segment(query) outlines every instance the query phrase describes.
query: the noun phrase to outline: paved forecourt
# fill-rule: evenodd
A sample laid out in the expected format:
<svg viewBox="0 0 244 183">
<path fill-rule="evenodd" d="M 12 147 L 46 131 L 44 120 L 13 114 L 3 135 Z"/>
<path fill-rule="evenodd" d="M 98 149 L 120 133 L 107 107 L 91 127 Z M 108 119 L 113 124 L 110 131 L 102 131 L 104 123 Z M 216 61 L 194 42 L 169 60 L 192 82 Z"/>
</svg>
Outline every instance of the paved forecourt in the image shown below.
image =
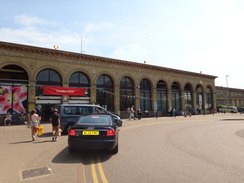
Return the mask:
<svg viewBox="0 0 244 183">
<path fill-rule="evenodd" d="M 16 183 L 17 182 L 31 182 L 35 181 L 35 183 L 52 182 L 84 182 L 83 180 L 84 168 L 82 164 L 82 158 L 73 157 L 68 153 L 67 146 L 67 136 L 61 136 L 57 142 L 52 142 L 51 125 L 50 123 L 43 123 L 45 133 L 41 137 L 37 137 L 36 141 L 33 142 L 31 136 L 31 130 L 24 125 L 0 126 L 0 142 L 1 146 L 0 151 L 0 182 Z M 123 126 L 119 129 L 122 131 L 132 127 L 135 128 L 138 124 L 160 123 L 185 122 L 190 121 L 227 120 L 244 120 L 244 115 L 240 115 L 240 113 L 234 114 L 229 114 L 196 115 L 184 117 L 183 116 L 171 117 L 160 117 L 156 119 L 156 117 L 147 118 L 143 118 L 140 120 L 133 120 L 123 119 Z M 243 127 L 244 129 L 244 122 Z"/>
</svg>

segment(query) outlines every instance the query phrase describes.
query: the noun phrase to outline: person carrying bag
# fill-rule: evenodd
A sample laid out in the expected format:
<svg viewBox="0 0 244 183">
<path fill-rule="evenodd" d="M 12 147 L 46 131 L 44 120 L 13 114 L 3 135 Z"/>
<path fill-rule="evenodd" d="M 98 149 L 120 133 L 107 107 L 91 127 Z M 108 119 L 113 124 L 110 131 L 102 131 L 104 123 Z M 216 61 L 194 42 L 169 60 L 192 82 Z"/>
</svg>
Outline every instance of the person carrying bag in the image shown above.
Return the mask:
<svg viewBox="0 0 244 183">
<path fill-rule="evenodd" d="M 39 130 L 40 122 L 39 116 L 36 114 L 36 110 L 34 109 L 33 109 L 30 114 L 28 122 L 28 128 L 31 127 L 31 131 L 32 141 L 35 141 L 35 136 L 38 130 Z"/>
</svg>

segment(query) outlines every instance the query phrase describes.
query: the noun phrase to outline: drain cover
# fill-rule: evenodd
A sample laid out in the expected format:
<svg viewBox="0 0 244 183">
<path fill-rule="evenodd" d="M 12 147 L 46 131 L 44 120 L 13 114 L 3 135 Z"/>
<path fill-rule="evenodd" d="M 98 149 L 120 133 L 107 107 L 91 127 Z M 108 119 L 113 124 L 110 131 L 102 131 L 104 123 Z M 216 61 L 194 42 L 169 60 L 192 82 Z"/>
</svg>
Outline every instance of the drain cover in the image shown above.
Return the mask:
<svg viewBox="0 0 244 183">
<path fill-rule="evenodd" d="M 40 167 L 42 168 L 38 168 L 27 170 L 22 171 L 22 175 L 23 179 L 28 179 L 38 177 L 52 174 L 51 169 L 47 167 Z"/>
</svg>

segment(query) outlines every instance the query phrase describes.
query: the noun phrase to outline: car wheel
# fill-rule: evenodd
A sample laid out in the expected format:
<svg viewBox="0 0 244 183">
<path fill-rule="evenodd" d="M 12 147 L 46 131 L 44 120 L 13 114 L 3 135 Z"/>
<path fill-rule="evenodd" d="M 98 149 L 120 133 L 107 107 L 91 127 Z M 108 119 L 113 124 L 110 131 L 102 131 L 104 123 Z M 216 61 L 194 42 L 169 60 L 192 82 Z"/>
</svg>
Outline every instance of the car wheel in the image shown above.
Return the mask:
<svg viewBox="0 0 244 183">
<path fill-rule="evenodd" d="M 118 152 L 118 143 L 115 148 L 111 150 L 108 151 L 112 154 L 117 154 Z"/>
</svg>

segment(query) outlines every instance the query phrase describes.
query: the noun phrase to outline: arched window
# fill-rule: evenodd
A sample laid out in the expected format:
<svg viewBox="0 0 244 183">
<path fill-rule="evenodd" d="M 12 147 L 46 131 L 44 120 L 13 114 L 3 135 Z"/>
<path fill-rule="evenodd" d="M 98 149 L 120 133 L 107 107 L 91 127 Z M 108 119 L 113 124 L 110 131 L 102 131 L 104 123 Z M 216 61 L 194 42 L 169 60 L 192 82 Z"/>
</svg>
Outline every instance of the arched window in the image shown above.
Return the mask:
<svg viewBox="0 0 244 183">
<path fill-rule="evenodd" d="M 197 85 L 196 90 L 196 105 L 198 106 L 195 106 L 201 110 L 202 108 L 203 110 L 203 93 L 202 86 L 201 85 Z"/>
<path fill-rule="evenodd" d="M 190 84 L 186 84 L 184 88 L 184 96 L 185 110 L 189 110 L 192 106 L 192 92 L 191 85 Z"/>
<path fill-rule="evenodd" d="M 206 96 L 206 109 L 210 109 L 211 110 L 213 106 L 212 107 L 213 102 L 212 97 L 212 92 L 210 87 L 207 87 Z"/>
<path fill-rule="evenodd" d="M 159 82 L 158 80 L 157 87 L 157 103 L 158 111 L 160 111 L 167 112 L 168 108 L 167 103 L 167 85 L 165 81 L 161 80 Z"/>
<path fill-rule="evenodd" d="M 81 88 L 85 88 L 85 94 L 86 96 L 90 96 L 90 89 L 89 91 L 90 84 L 89 80 L 87 76 L 81 72 L 76 72 L 72 74 L 69 79 L 69 85 L 70 87 Z"/>
<path fill-rule="evenodd" d="M 62 86 L 62 82 L 61 77 L 58 72 L 54 71 L 56 70 L 49 69 L 45 69 L 45 70 L 40 71 L 37 76 L 36 79 L 36 84 L 39 86 L 55 86 L 60 87 Z M 43 92 L 43 91 L 42 87 L 36 87 L 36 95 L 38 96 L 42 94 Z"/>
<path fill-rule="evenodd" d="M 123 77 L 120 81 L 120 110 L 122 111 L 126 111 L 129 106 L 134 105 L 134 85 L 132 81 L 129 77 Z"/>
<path fill-rule="evenodd" d="M 148 79 L 142 79 L 140 83 L 140 98 L 141 96 L 140 103 L 140 107 L 142 111 L 147 110 L 152 110 L 151 94 L 151 85 Z"/>
<path fill-rule="evenodd" d="M 180 95 L 180 87 L 179 83 L 175 82 L 174 81 L 171 87 L 171 95 L 172 107 L 176 109 L 177 110 L 179 110 L 181 108 Z"/>
<path fill-rule="evenodd" d="M 114 85 L 112 79 L 107 75 L 104 74 L 99 76 L 96 82 L 97 90 L 97 103 L 102 106 L 108 109 L 109 110 L 113 111 L 114 109 Z"/>
</svg>

